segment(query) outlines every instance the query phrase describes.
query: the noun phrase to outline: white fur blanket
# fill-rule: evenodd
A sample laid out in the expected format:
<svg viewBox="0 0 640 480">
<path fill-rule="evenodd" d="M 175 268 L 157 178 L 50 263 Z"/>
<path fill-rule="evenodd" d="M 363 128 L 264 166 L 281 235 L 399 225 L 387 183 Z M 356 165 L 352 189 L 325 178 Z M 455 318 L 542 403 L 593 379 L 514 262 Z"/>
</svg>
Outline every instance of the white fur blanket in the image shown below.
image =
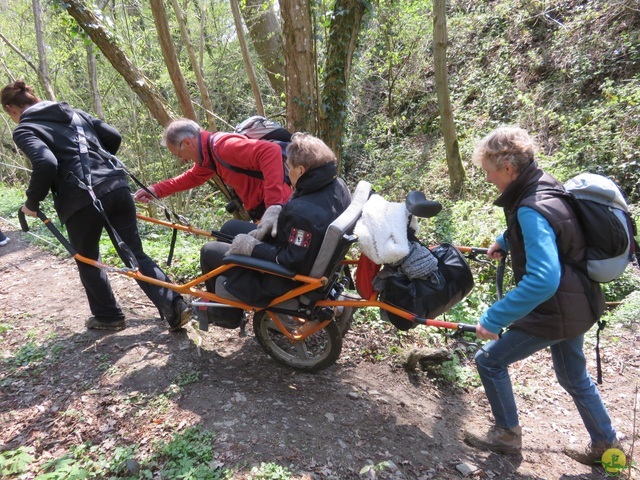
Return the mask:
<svg viewBox="0 0 640 480">
<path fill-rule="evenodd" d="M 354 232 L 358 237 L 358 241 L 362 252 L 374 262 L 379 265 L 386 264 L 394 264 L 399 262 L 409 254 L 410 246 L 407 236 L 408 219 L 410 215 L 403 203 L 389 202 L 379 195 L 373 194 L 364 205 L 362 215 L 355 227 Z M 417 233 L 418 229 L 417 221 L 413 217 L 411 226 Z"/>
</svg>

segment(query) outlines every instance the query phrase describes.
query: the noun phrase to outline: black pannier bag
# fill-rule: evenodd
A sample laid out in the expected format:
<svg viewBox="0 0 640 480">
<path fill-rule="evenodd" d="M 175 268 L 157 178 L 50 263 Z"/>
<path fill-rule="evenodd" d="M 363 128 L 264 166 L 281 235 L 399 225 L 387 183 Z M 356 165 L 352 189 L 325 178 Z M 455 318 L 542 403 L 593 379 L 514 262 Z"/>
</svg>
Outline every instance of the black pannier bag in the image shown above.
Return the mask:
<svg viewBox="0 0 640 480">
<path fill-rule="evenodd" d="M 472 273 L 463 255 L 452 245 L 444 243 L 436 247 L 431 251 L 438 261 L 438 268 L 437 275 L 439 282 L 435 283 L 427 279 L 409 279 L 405 276 L 389 276 L 386 280 L 384 289 L 380 292 L 379 299 L 394 306 L 413 313 L 423 318 L 435 318 L 450 309 L 470 292 L 474 284 Z M 405 331 L 414 327 L 418 324 L 407 320 L 381 309 L 381 318 L 390 322 L 398 329 Z M 386 264 L 385 269 L 394 268 Z"/>
</svg>

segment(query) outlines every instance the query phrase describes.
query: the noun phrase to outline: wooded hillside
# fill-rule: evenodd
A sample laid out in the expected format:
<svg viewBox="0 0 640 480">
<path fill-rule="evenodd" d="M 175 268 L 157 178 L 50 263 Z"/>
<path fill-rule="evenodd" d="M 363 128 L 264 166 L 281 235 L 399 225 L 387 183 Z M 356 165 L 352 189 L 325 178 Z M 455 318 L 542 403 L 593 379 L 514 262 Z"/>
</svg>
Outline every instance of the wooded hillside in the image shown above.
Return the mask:
<svg viewBox="0 0 640 480">
<path fill-rule="evenodd" d="M 178 116 L 193 118 L 210 131 L 228 131 L 250 115 L 264 114 L 295 130 L 306 130 L 324 139 L 341 158 L 341 173 L 352 189 L 363 178 L 390 201 L 402 201 L 412 189 L 444 204 L 441 214 L 420 222 L 423 242 L 488 247 L 504 229 L 504 214 L 493 202 L 498 192 L 469 161 L 477 141 L 499 125 L 520 125 L 540 143 L 539 164 L 563 182 L 583 170 L 610 176 L 622 186 L 640 226 L 640 5 L 638 0 L 102 0 L 0 0 L 0 87 L 19 78 L 34 86 L 40 98 L 63 101 L 106 120 L 124 135 L 118 157 L 147 185 L 186 170 L 160 143 L 163 126 Z M 488 421 L 485 394 L 472 361 L 476 346 L 431 327 L 400 331 L 381 318 L 379 308 L 357 308 L 338 364 L 313 376 L 276 366 L 252 337 L 212 326 L 209 332 L 170 333 L 130 278 L 113 274 L 114 291 L 127 310 L 127 329 L 116 334 L 84 329 L 89 310 L 74 263 L 40 222 L 31 221 L 31 235 L 20 233 L 17 217 L 29 179 L 29 162 L 12 143 L 13 121 L 0 114 L 0 227 L 13 238 L 0 251 L 0 356 L 0 478 L 185 478 L 257 480 L 460 478 L 460 465 L 486 478 L 594 478 L 603 472 L 565 459 L 561 447 L 585 445 L 588 439 L 565 391 L 548 380 L 554 375 L 546 349 L 519 364 L 512 372 L 526 431 L 523 459 L 480 453 L 462 443 L 462 428 Z M 621 439 L 637 453 L 638 337 L 640 275 L 630 266 L 621 278 L 603 286 L 609 305 L 621 305 L 603 316 L 610 326 L 602 333 L 603 394 Z M 157 260 L 176 284 L 199 276 L 202 237 L 178 234 L 174 251 L 170 229 L 139 221 L 146 254 Z M 161 199 L 206 233 L 229 219 L 225 196 L 212 184 Z M 496 297 L 496 267 L 483 256 L 470 262 L 476 286 L 445 315 L 448 321 L 473 324 Z M 433 348 L 447 355 L 443 365 L 407 361 L 407 354 Z M 105 234 L 99 251 L 106 265 L 121 264 Z M 594 350 L 596 333 L 591 329 L 584 350 Z M 159 207 L 139 205 L 139 210 L 161 216 Z M 42 208 L 54 218 L 50 194 Z M 173 264 L 164 268 L 170 244 Z M 513 285 L 507 267 L 505 291 Z M 44 249 L 62 251 L 62 260 Z"/>
<path fill-rule="evenodd" d="M 194 116 L 205 128 L 227 130 L 246 117 L 261 111 L 289 126 L 302 126 L 342 151 L 343 173 L 352 185 L 360 178 L 369 178 L 382 193 L 399 198 L 410 189 L 422 189 L 444 201 L 450 196 L 435 81 L 432 3 L 428 0 L 359 2 L 343 0 L 311 3 L 305 0 L 273 2 L 250 1 L 239 3 L 242 18 L 234 18 L 228 2 L 103 2 L 98 6 L 79 0 L 52 2 L 9 0 L 0 5 L 0 66 L 5 82 L 20 78 L 36 86 L 41 98 L 54 97 L 102 117 L 122 131 L 125 139 L 120 157 L 149 184 L 181 170 L 158 144 L 163 124 L 172 116 Z M 487 191 L 469 160 L 475 142 L 498 124 L 518 124 L 533 133 L 541 146 L 540 162 L 562 180 L 581 170 L 604 173 L 619 182 L 634 205 L 640 197 L 640 24 L 637 1 L 522 1 L 449 2 L 446 7 L 448 83 L 459 149 L 467 177 L 462 200 Z M 11 144 L 12 122 L 5 116 L 0 126 L 0 180 L 8 184 L 24 182 L 28 175 L 10 165 L 30 166 Z M 178 195 L 172 200 L 177 210 L 199 209 L 211 191 L 207 186 L 187 198 Z M 314 83 L 311 89 L 305 84 L 291 90 L 303 76 Z M 290 11 L 303 12 L 301 19 L 290 20 Z M 313 52 L 302 65 L 302 52 Z M 244 60 L 241 39 L 248 46 Z M 163 45 L 173 46 L 172 57 Z M 185 105 L 183 87 L 191 104 Z M 239 36 L 236 25 L 245 26 Z"/>
</svg>

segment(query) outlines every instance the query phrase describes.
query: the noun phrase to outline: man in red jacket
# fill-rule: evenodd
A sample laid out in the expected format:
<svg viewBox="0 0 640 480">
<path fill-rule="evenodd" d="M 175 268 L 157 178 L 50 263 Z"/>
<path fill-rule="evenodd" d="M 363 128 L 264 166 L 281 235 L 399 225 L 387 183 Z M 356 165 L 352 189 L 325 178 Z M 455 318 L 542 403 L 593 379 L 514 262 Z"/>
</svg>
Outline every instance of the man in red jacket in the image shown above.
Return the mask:
<svg viewBox="0 0 640 480">
<path fill-rule="evenodd" d="M 212 133 L 204 130 L 194 121 L 184 118 L 173 121 L 164 131 L 162 143 L 172 153 L 184 161 L 195 163 L 191 168 L 179 176 L 160 182 L 148 188 L 160 198 L 201 185 L 217 174 L 225 184 L 232 187 L 253 219 L 258 220 L 270 205 L 287 203 L 292 193 L 291 187 L 286 183 L 281 147 L 273 142 L 249 139 L 245 136 L 233 133 Z M 147 203 L 153 199 L 145 190 L 139 189 L 134 196 L 135 200 Z M 258 172 L 262 178 L 250 175 L 248 171 Z"/>
</svg>

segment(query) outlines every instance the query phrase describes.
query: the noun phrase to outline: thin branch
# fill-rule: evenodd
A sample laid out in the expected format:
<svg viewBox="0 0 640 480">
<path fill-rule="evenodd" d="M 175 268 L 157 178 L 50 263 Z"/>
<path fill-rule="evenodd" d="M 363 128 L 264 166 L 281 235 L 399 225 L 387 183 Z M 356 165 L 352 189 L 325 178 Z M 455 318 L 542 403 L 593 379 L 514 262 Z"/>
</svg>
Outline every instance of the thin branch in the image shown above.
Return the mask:
<svg viewBox="0 0 640 480">
<path fill-rule="evenodd" d="M 19 49 L 14 45 L 0 32 L 0 39 L 1 39 L 17 54 L 25 61 L 29 67 L 33 69 L 36 74 L 38 73 L 38 69 L 37 68 Z"/>
</svg>

